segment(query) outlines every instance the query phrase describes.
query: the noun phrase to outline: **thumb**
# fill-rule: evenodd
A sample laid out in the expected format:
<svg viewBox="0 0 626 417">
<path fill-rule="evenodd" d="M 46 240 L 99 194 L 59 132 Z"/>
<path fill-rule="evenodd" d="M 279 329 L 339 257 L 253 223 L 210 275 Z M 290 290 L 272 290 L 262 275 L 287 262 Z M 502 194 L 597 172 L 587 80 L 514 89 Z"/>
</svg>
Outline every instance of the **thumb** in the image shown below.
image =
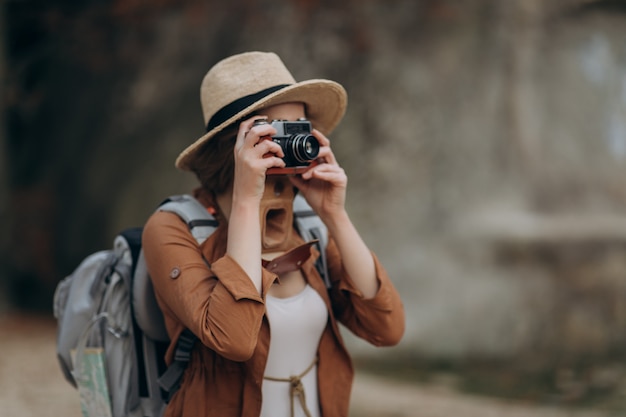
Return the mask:
<svg viewBox="0 0 626 417">
<path fill-rule="evenodd" d="M 301 191 L 305 187 L 306 181 L 305 181 L 299 176 L 292 175 L 288 176 L 289 179 L 292 184 L 293 185 Z"/>
</svg>

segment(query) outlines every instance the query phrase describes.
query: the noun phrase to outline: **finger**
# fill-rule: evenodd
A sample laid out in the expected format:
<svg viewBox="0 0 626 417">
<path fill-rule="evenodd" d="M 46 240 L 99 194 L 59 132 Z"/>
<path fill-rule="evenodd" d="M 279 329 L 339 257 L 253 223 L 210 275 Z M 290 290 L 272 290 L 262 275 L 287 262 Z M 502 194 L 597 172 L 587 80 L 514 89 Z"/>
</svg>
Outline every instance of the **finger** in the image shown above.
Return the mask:
<svg viewBox="0 0 626 417">
<path fill-rule="evenodd" d="M 330 146 L 330 140 L 320 131 L 316 129 L 312 129 L 312 134 L 317 138 L 320 143 L 321 146 Z"/>
<path fill-rule="evenodd" d="M 327 164 L 334 165 L 338 165 L 338 163 L 331 149 L 327 146 L 324 146 L 320 148 L 318 155 L 316 159 L 320 164 L 320 165 L 325 163 Z"/>
<path fill-rule="evenodd" d="M 262 168 L 266 171 L 270 168 L 284 168 L 286 164 L 285 164 L 284 160 L 271 154 L 267 154 L 270 155 L 265 157 L 260 161 L 262 161 L 260 164 Z"/>
<path fill-rule="evenodd" d="M 321 164 L 306 172 L 301 175 L 304 180 L 309 180 L 314 178 L 339 184 L 346 182 L 347 178 L 344 169 L 336 165 L 325 164 Z"/>
<path fill-rule="evenodd" d="M 315 129 L 313 129 L 312 133 L 318 140 L 320 144 L 320 148 L 319 153 L 317 159 L 330 164 L 339 165 L 330 147 L 330 140 L 319 131 Z"/>
<path fill-rule="evenodd" d="M 254 145 L 255 152 L 257 152 L 260 156 L 264 156 L 268 154 L 277 156 L 281 158 L 285 157 L 282 147 L 277 143 L 270 140 L 264 140 L 262 139 Z"/>
<path fill-rule="evenodd" d="M 243 167 L 247 167 L 253 171 L 258 172 L 264 171 L 272 167 L 284 167 L 285 163 L 283 159 L 270 152 L 265 152 L 262 146 L 258 146 L 253 149 L 245 149 L 239 153 L 239 157 L 235 160 L 236 166 L 238 163 Z"/>
<path fill-rule="evenodd" d="M 265 116 L 254 116 L 240 123 L 237 137 L 236 146 L 241 147 L 247 143 L 251 146 L 258 142 L 259 136 L 256 136 L 256 141 L 254 142 L 251 140 L 250 133 L 254 128 L 256 133 L 264 129 L 257 129 L 257 127 L 264 126 L 266 125 L 259 125 L 255 126 L 255 122 L 259 120 L 264 120 L 268 118 Z"/>
<path fill-rule="evenodd" d="M 276 133 L 276 129 L 270 124 L 266 123 L 261 123 L 257 124 L 253 124 L 250 129 L 248 133 L 250 135 L 253 137 L 260 138 L 270 137 Z"/>
<path fill-rule="evenodd" d="M 293 185 L 300 190 L 302 190 L 306 183 L 307 182 L 303 180 L 301 176 L 293 175 L 289 175 L 288 178 L 292 184 Z"/>
<path fill-rule="evenodd" d="M 306 171 L 306 172 L 311 174 L 320 173 L 326 173 L 343 172 L 343 169 L 337 165 L 327 164 L 319 164 Z"/>
</svg>

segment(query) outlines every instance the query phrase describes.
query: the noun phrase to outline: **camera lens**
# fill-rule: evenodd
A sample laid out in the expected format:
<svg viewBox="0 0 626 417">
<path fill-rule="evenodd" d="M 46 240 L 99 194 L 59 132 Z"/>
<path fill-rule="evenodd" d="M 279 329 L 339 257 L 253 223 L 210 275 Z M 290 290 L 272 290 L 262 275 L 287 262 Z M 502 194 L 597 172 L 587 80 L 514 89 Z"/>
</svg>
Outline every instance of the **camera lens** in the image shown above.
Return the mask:
<svg viewBox="0 0 626 417">
<path fill-rule="evenodd" d="M 306 163 L 313 160 L 318 156 L 320 147 L 317 139 L 313 135 L 307 134 L 298 134 L 291 137 L 287 148 L 291 150 L 291 156 L 297 163 Z"/>
</svg>

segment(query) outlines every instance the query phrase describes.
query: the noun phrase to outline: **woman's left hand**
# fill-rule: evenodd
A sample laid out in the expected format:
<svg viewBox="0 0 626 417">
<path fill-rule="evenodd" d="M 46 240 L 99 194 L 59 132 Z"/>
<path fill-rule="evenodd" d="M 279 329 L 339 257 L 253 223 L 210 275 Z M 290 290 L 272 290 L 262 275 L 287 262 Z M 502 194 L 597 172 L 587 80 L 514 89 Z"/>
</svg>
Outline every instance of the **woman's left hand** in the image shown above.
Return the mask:
<svg viewBox="0 0 626 417">
<path fill-rule="evenodd" d="M 300 191 L 316 213 L 323 219 L 329 218 L 336 214 L 343 213 L 345 209 L 345 202 L 347 183 L 347 176 L 344 170 L 339 165 L 330 147 L 330 141 L 320 131 L 313 129 L 312 133 L 318 140 L 320 144 L 320 150 L 317 160 L 318 164 L 312 167 L 299 176 L 291 176 L 289 177 L 292 182 Z"/>
<path fill-rule="evenodd" d="M 370 298 L 375 296 L 379 288 L 379 282 L 376 277 L 375 264 L 371 253 L 351 221 L 345 209 L 345 203 L 347 184 L 347 177 L 344 171 L 339 165 L 330 147 L 330 141 L 319 131 L 313 130 L 313 134 L 320 143 L 319 163 L 306 171 L 300 176 L 289 177 L 294 185 L 298 188 L 314 211 L 318 214 L 327 227 L 339 250 L 345 270 L 365 298 Z"/>
</svg>

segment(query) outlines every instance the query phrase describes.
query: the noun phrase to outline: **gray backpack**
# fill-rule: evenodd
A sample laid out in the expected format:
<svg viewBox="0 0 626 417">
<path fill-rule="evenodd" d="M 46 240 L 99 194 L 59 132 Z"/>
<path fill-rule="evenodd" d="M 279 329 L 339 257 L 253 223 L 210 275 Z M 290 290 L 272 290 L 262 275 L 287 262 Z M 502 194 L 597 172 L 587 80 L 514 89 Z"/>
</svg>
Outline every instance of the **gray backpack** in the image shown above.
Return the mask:
<svg viewBox="0 0 626 417">
<path fill-rule="evenodd" d="M 177 342 L 174 361 L 168 368 L 164 362 L 165 352 L 170 342 L 164 324 L 162 313 L 158 307 L 141 248 L 141 228 L 131 228 L 120 233 L 115 239 L 112 249 L 97 252 L 84 259 L 74 272 L 59 283 L 54 296 L 54 314 L 58 322 L 57 354 L 61 368 L 67 380 L 79 390 L 83 416 L 122 417 L 154 417 L 161 416 L 169 399 L 178 388 L 180 380 L 189 360 L 196 337 L 187 329 Z M 184 220 L 199 244 L 209 237 L 217 227 L 217 222 L 196 199 L 188 195 L 172 196 L 157 209 L 175 213 Z M 326 262 L 327 231 L 325 226 L 299 194 L 294 201 L 294 220 L 296 228 L 306 242 L 317 238 L 320 255 L 316 266 L 326 284 L 330 288 Z"/>
</svg>

